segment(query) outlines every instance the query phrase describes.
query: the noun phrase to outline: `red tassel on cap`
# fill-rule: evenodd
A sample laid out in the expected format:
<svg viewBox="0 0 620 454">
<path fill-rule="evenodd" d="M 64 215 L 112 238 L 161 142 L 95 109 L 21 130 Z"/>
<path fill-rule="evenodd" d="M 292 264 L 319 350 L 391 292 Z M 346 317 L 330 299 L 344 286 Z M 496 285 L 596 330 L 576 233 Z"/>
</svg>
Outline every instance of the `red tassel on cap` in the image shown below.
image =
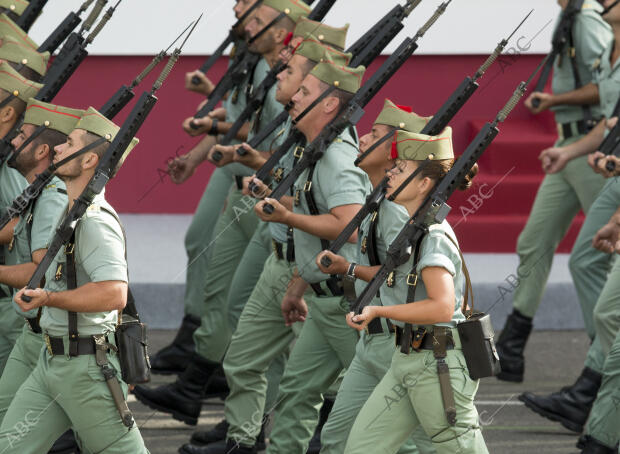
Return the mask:
<svg viewBox="0 0 620 454">
<path fill-rule="evenodd" d="M 391 159 L 397 159 L 398 157 L 398 153 L 396 137 L 395 139 L 392 143 L 391 152 Z"/>
<path fill-rule="evenodd" d="M 283 43 L 286 46 L 288 46 L 290 43 L 293 37 L 293 32 L 289 32 Z"/>
<path fill-rule="evenodd" d="M 413 112 L 411 107 L 410 106 L 398 105 L 397 106 L 398 108 L 408 113 L 412 113 Z"/>
</svg>

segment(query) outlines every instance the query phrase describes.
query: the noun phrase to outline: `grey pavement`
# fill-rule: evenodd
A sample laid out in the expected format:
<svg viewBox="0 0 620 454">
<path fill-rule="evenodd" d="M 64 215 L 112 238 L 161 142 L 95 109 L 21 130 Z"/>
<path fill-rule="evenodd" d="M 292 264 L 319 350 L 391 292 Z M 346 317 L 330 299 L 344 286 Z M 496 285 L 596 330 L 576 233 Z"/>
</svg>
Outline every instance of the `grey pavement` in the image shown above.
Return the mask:
<svg viewBox="0 0 620 454">
<path fill-rule="evenodd" d="M 532 450 L 539 454 L 571 454 L 579 452 L 575 447 L 578 436 L 559 425 L 540 417 L 527 409 L 516 398 L 523 391 L 547 393 L 573 383 L 580 371 L 590 341 L 583 331 L 539 331 L 533 333 L 526 349 L 526 368 L 525 381 L 521 384 L 511 384 L 491 378 L 482 380 L 476 399 L 476 403 L 484 429 L 483 433 L 491 454 L 521 454 Z M 175 454 L 182 443 L 187 442 L 195 428 L 179 422 L 160 412 L 155 412 L 136 401 L 134 397 L 130 395 L 130 404 L 151 454 Z M 221 400 L 214 400 L 203 406 L 203 411 L 197 427 L 204 428 L 214 425 L 223 417 L 223 404 Z M 173 337 L 173 331 L 153 330 L 150 334 L 150 351 L 155 352 Z M 154 375 L 151 387 L 171 381 L 173 378 Z"/>
<path fill-rule="evenodd" d="M 121 214 L 127 233 L 130 277 L 139 308 L 145 316 L 145 320 L 151 327 L 161 329 L 173 329 L 179 326 L 183 313 L 183 297 L 187 262 L 183 241 L 185 233 L 191 219 L 191 215 L 143 215 Z M 464 254 L 471 274 L 477 308 L 490 312 L 497 330 L 502 327 L 507 314 L 511 311 L 512 297 L 515 288 L 518 262 L 517 254 Z M 583 321 L 569 272 L 567 254 L 556 254 L 543 301 L 535 321 L 535 330 L 583 329 Z"/>
</svg>

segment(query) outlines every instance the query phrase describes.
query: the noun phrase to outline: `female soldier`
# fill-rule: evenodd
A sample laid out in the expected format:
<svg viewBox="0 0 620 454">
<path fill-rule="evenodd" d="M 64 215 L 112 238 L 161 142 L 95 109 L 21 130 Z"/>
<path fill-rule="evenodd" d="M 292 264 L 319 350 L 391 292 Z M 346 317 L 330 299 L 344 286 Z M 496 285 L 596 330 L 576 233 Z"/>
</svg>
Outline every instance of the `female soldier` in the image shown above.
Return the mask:
<svg viewBox="0 0 620 454">
<path fill-rule="evenodd" d="M 339 389 L 335 403 L 321 434 L 321 454 L 339 454 L 343 452 L 349 433 L 360 410 L 374 389 L 389 369 L 394 348 L 394 330 L 392 324 L 386 319 L 376 318 L 361 335 L 356 347 L 356 354 L 344 377 L 342 384 Z M 360 150 L 363 156 L 358 166 L 367 173 L 374 189 L 381 183 L 388 170 L 394 166 L 394 158 L 391 154 L 391 141 L 378 142 L 395 127 L 412 132 L 419 132 L 430 119 L 416 115 L 409 107 L 399 106 L 386 99 L 383 109 L 375 121 L 371 131 L 360 139 Z M 404 206 L 383 199 L 380 203 L 378 209 L 365 218 L 359 230 L 358 241 L 358 272 L 366 269 L 372 270 L 384 262 L 387 248 L 393 239 L 384 237 L 392 224 L 403 224 L 410 218 Z M 343 257 L 326 251 L 317 256 L 317 262 L 323 273 L 346 275 L 350 264 Z M 434 453 L 430 440 L 420 427 L 400 449 L 399 454 Z M 366 284 L 361 275 L 355 282 L 355 291 L 359 295 Z M 333 261 L 329 267 L 324 267 L 320 261 L 325 254 Z M 373 300 L 372 304 L 380 305 L 382 301 L 378 297 Z"/>
<path fill-rule="evenodd" d="M 396 326 L 398 347 L 393 356 L 390 368 L 360 412 L 349 435 L 345 453 L 365 453 L 372 444 L 375 452 L 394 453 L 414 430 L 421 426 L 430 438 L 437 453 L 488 453 L 478 423 L 478 415 L 473 402 L 479 383 L 470 378 L 456 327 L 457 323 L 465 320 L 462 310 L 463 290 L 465 282 L 462 258 L 451 227 L 447 222 L 430 226 L 428 233 L 413 247 L 411 256 L 407 262 L 397 268 L 381 289 L 381 306 L 367 306 L 360 315 L 348 314 L 347 319 L 349 325 L 358 330 L 365 330 L 374 318 L 383 317 L 390 319 Z M 399 131 L 394 146 L 398 156 L 395 167 L 389 171 L 388 195 L 392 194 L 418 167 L 423 166 L 418 176 L 397 195 L 394 201 L 405 208 L 410 216 L 414 214 L 438 181 L 448 173 L 454 161 L 451 137 L 451 131 L 448 127 L 440 136 L 434 137 Z M 392 239 L 403 227 L 402 219 L 394 219 L 385 236 Z M 354 275 L 368 280 L 375 270 L 352 266 Z M 476 166 L 460 189 L 467 189 L 478 170 Z"/>
</svg>

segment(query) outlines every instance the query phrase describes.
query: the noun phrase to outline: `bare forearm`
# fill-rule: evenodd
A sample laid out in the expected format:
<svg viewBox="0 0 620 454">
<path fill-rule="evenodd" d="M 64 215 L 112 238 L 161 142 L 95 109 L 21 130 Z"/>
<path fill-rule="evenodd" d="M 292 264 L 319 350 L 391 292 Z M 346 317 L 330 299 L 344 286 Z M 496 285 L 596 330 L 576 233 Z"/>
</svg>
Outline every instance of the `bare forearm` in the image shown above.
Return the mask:
<svg viewBox="0 0 620 454">
<path fill-rule="evenodd" d="M 580 140 L 566 147 L 566 151 L 569 155 L 571 160 L 597 151 L 603 141 L 605 132 L 605 120 L 601 120 L 598 125 Z"/>
<path fill-rule="evenodd" d="M 323 214 L 314 216 L 290 212 L 287 224 L 292 227 L 298 229 L 315 236 L 328 240 L 335 240 L 343 229 L 348 225 L 348 220 L 338 218 L 332 214 Z M 357 242 L 357 231 L 349 241 L 352 242 Z"/>
<path fill-rule="evenodd" d="M 127 284 L 119 281 L 106 281 L 86 284 L 75 289 L 59 292 L 50 292 L 48 300 L 45 305 L 69 311 L 89 313 L 110 311 L 115 310 L 120 310 L 124 308 L 127 300 Z"/>
<path fill-rule="evenodd" d="M 374 277 L 381 267 L 382 266 L 368 266 L 356 265 L 354 273 L 356 278 L 360 279 L 366 282 L 370 282 Z"/>
<path fill-rule="evenodd" d="M 210 136 L 206 135 L 189 153 L 190 157 L 197 166 L 206 160 L 209 152 L 214 145 L 216 145 L 216 139 L 214 136 Z"/>
<path fill-rule="evenodd" d="M 430 299 L 425 299 L 411 303 L 403 304 L 392 306 L 377 306 L 375 310 L 379 316 L 412 324 L 425 325 L 429 325 L 439 323 L 446 323 L 451 321 L 453 312 L 446 304 Z"/>
<path fill-rule="evenodd" d="M 19 289 L 26 286 L 33 274 L 36 268 L 35 264 L 31 262 L 22 264 L 7 266 L 0 266 L 0 282 L 14 288 Z"/>
<path fill-rule="evenodd" d="M 249 130 L 249 123 L 246 122 L 239 130 L 235 136 L 238 140 L 242 141 L 246 141 L 248 136 Z M 218 133 L 221 135 L 226 135 L 232 127 L 232 123 L 224 122 L 219 122 L 217 126 Z"/>
<path fill-rule="evenodd" d="M 564 105 L 594 105 L 600 103 L 600 99 L 598 86 L 592 83 L 590 83 L 576 90 L 559 94 L 553 94 L 552 98 L 551 98 L 553 106 Z"/>
</svg>

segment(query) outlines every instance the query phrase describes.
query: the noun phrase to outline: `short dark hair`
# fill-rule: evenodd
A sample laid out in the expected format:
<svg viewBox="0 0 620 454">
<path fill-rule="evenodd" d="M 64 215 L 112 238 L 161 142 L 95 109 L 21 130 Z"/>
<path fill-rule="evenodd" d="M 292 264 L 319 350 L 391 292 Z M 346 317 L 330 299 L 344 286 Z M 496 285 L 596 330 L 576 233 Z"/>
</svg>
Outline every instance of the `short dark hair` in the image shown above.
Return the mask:
<svg viewBox="0 0 620 454">
<path fill-rule="evenodd" d="M 66 142 L 67 138 L 67 135 L 59 131 L 52 129 L 46 129 L 32 141 L 33 147 L 38 147 L 39 145 L 46 144 L 50 147 L 50 150 L 52 150 L 57 146 Z"/>
<path fill-rule="evenodd" d="M 7 61 L 7 63 L 21 75 L 27 79 L 34 82 L 38 82 L 42 79 L 42 75 L 37 72 L 31 68 L 27 66 L 20 63 L 11 62 Z"/>
<path fill-rule="evenodd" d="M 92 150 L 98 157 L 100 162 L 112 143 L 106 141 Z M 101 137 L 93 133 L 87 132 L 84 138 L 85 146 L 89 145 L 100 139 Z M 113 178 L 117 174 L 121 167 L 125 159 L 120 159 L 117 165 L 113 170 L 109 178 Z"/>
<path fill-rule="evenodd" d="M 349 103 L 354 96 L 354 94 L 345 91 L 341 89 L 336 88 L 331 91 L 328 97 L 336 97 L 339 101 L 339 107 L 342 108 Z M 320 80 L 320 85 L 323 92 L 331 87 L 330 85 Z"/>
<path fill-rule="evenodd" d="M 296 26 L 295 22 L 287 15 L 284 16 L 284 17 L 279 20 L 276 24 L 278 26 L 285 29 L 289 32 L 293 32 Z"/>
<path fill-rule="evenodd" d="M 0 103 L 9 97 L 13 98 L 4 105 L 7 106 L 11 106 L 16 111 L 17 117 L 21 116 L 25 112 L 27 105 L 27 103 L 18 97 L 14 96 L 10 93 L 4 89 L 0 89 L 0 93 L 3 95 Z"/>
<path fill-rule="evenodd" d="M 318 63 L 306 57 L 306 61 L 301 65 L 301 70 L 304 76 L 304 78 L 311 72 Z"/>
</svg>

